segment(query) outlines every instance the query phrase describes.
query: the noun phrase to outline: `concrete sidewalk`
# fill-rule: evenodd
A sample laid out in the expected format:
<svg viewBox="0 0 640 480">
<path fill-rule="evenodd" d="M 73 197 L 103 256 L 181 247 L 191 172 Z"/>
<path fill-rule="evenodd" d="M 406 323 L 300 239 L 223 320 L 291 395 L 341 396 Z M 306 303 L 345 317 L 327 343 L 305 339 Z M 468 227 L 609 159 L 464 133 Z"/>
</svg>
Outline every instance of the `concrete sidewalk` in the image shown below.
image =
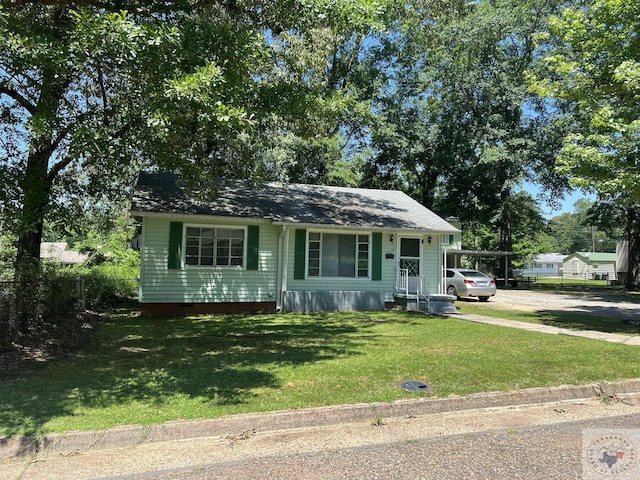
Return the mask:
<svg viewBox="0 0 640 480">
<path fill-rule="evenodd" d="M 455 318 L 478 323 L 488 324 L 512 328 L 516 328 L 539 333 L 558 335 L 565 335 L 581 337 L 628 345 L 640 346 L 640 335 L 635 336 L 622 334 L 585 330 L 576 330 L 551 326 L 511 320 L 468 314 L 455 313 L 455 314 L 446 315 L 451 318 Z"/>
</svg>

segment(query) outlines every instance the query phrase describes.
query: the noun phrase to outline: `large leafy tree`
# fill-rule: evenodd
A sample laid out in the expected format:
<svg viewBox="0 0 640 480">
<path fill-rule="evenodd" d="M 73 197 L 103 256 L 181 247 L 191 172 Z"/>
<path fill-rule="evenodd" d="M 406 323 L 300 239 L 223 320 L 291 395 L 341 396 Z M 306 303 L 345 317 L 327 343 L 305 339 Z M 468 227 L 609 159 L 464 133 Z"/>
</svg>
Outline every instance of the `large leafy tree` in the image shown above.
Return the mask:
<svg viewBox="0 0 640 480">
<path fill-rule="evenodd" d="M 546 26 L 546 20 L 558 7 L 559 2 L 529 0 L 516 3 L 498 0 L 491 2 L 464 3 L 450 2 L 447 9 L 435 2 L 407 2 L 396 25 L 382 41 L 372 65 L 384 74 L 373 106 L 379 110 L 378 119 L 371 129 L 370 142 L 372 154 L 365 170 L 365 181 L 370 184 L 403 188 L 429 207 L 448 211 L 466 221 L 492 225 L 499 233 L 499 250 L 514 250 L 514 230 L 518 221 L 514 216 L 522 201 L 516 194 L 524 178 L 540 181 L 552 191 L 561 190 L 566 184 L 551 168 L 562 138 L 563 124 L 549 120 L 545 104 L 528 92 L 525 74 L 536 61 L 534 35 Z"/>
<path fill-rule="evenodd" d="M 640 26 L 640 3 L 617 0 L 596 0 L 592 2 L 581 2 L 550 20 L 550 33 L 540 37 L 546 44 L 546 74 L 533 79 L 533 90 L 555 102 L 559 115 L 570 115 L 575 125 L 574 133 L 566 136 L 562 150 L 557 161 L 558 170 L 571 176 L 575 185 L 597 191 L 601 202 L 609 203 L 613 207 L 622 207 L 626 212 L 626 228 L 629 241 L 629 269 L 626 286 L 637 287 L 640 283 L 640 168 L 640 40 L 638 33 Z"/>
<path fill-rule="evenodd" d="M 516 193 L 523 179 L 552 180 L 550 175 L 540 177 L 540 173 L 546 173 L 554 156 L 555 128 L 546 122 L 544 110 L 527 91 L 525 72 L 535 63 L 536 51 L 533 39 L 536 32 L 544 28 L 546 20 L 557 7 L 557 2 L 529 0 L 514 4 L 510 2 L 482 2 L 468 15 L 445 26 L 439 34 L 444 46 L 435 55 L 433 92 L 441 106 L 442 113 L 438 122 L 446 136 L 443 145 L 451 161 L 446 172 L 446 187 L 443 191 L 443 203 L 465 220 L 474 220 L 493 224 L 500 232 L 499 250 L 513 251 L 515 246 L 514 235 L 517 223 L 516 217 L 522 200 Z"/>
<path fill-rule="evenodd" d="M 445 108 L 434 93 L 434 69 L 433 58 L 442 46 L 436 33 L 444 26 L 466 15 L 472 9 L 467 2 L 443 2 L 436 0 L 418 0 L 403 3 L 390 23 L 387 31 L 376 39 L 364 64 L 367 72 L 368 88 L 376 116 L 368 127 L 368 135 L 363 138 L 370 150 L 369 158 L 363 168 L 363 183 L 368 186 L 402 189 L 429 208 L 438 208 L 438 192 L 442 185 L 443 175 L 452 163 L 452 159 L 448 154 L 446 144 L 452 141 L 446 126 L 442 121 Z"/>
<path fill-rule="evenodd" d="M 127 192 L 141 166 L 155 166 L 176 171 L 196 183 L 206 184 L 213 176 L 258 177 L 272 174 L 273 168 L 263 157 L 251 154 L 274 132 L 292 131 L 301 138 L 313 130 L 313 123 L 340 108 L 340 97 L 325 101 L 326 86 L 317 84 L 309 73 L 309 65 L 326 64 L 330 54 L 325 43 L 313 43 L 314 32 L 363 30 L 385 11 L 385 3 L 374 0 L 328 1 L 324 0 L 284 1 L 188 0 L 137 2 L 124 0 L 34 2 L 6 1 L 0 13 L 0 175 L 4 188 L 0 194 L 3 231 L 17 237 L 16 276 L 23 291 L 36 279 L 44 219 L 73 218 L 90 208 L 104 209 Z M 22 320 L 20 330 L 29 329 L 28 305 L 17 304 Z M 26 290 L 18 298 L 27 300 Z"/>
<path fill-rule="evenodd" d="M 512 225 L 512 250 L 513 254 L 512 261 L 515 268 L 521 268 L 532 255 L 541 252 L 541 246 L 545 245 L 545 220 L 539 206 L 531 195 L 522 191 L 512 193 L 508 205 L 504 205 L 504 209 L 509 209 L 510 224 Z M 494 217 L 487 222 L 478 222 L 468 221 L 463 227 L 463 240 L 470 248 L 485 250 L 500 250 L 502 244 L 501 231 L 501 224 L 504 213 L 499 210 Z M 501 258 L 487 257 L 484 261 L 496 271 L 503 269 L 503 262 Z"/>
</svg>

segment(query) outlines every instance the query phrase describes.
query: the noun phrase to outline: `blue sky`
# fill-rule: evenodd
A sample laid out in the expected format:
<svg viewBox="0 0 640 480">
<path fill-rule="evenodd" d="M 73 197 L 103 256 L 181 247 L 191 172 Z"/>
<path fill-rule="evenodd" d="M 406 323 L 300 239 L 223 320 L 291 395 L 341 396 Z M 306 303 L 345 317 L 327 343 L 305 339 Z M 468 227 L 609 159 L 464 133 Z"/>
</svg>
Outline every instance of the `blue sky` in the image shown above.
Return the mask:
<svg viewBox="0 0 640 480">
<path fill-rule="evenodd" d="M 566 194 L 564 200 L 562 201 L 561 208 L 557 210 L 551 210 L 551 208 L 546 205 L 541 205 L 542 210 L 547 218 L 551 218 L 559 215 L 563 213 L 575 213 L 574 205 L 577 200 L 585 198 L 592 200 L 594 199 L 592 195 L 580 191 L 576 191 L 569 194 Z"/>
<path fill-rule="evenodd" d="M 576 201 L 586 198 L 590 200 L 595 200 L 594 195 L 577 190 L 566 194 L 565 194 L 563 199 L 560 200 L 560 208 L 556 209 L 553 209 L 543 201 L 539 200 L 541 209 L 545 217 L 549 219 L 564 213 L 575 213 L 574 205 Z M 522 189 L 530 194 L 536 199 L 540 192 L 540 188 L 538 185 L 527 182 L 522 185 Z"/>
</svg>

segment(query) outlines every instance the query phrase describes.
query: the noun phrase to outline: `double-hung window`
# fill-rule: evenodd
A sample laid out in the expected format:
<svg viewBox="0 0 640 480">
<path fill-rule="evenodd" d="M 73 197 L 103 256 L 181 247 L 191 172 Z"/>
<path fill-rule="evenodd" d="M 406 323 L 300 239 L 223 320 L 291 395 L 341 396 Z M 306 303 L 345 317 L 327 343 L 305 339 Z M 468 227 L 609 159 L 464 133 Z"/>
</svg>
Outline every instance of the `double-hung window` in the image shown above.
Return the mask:
<svg viewBox="0 0 640 480">
<path fill-rule="evenodd" d="M 185 263 L 189 266 L 243 267 L 245 254 L 245 229 L 231 228 L 186 226 L 186 234 Z"/>
<path fill-rule="evenodd" d="M 368 278 L 370 262 L 370 234 L 346 234 L 315 232 L 309 232 L 308 241 L 308 268 L 307 273 L 308 277 L 339 277 Z"/>
</svg>

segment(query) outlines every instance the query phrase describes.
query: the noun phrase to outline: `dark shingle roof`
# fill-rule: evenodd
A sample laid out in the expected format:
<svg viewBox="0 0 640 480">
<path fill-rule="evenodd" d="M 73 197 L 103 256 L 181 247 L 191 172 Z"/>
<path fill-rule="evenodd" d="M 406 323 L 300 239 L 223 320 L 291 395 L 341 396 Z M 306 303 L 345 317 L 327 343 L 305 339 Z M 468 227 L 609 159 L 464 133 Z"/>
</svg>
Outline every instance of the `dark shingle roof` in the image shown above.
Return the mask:
<svg viewBox="0 0 640 480">
<path fill-rule="evenodd" d="M 161 174 L 141 173 L 133 195 L 132 214 L 142 216 L 153 214 L 186 214 L 225 217 L 267 219 L 275 223 L 337 226 L 341 227 L 407 229 L 452 233 L 459 231 L 440 217 L 400 191 L 364 189 L 272 182 L 256 185 L 240 180 L 226 181 L 218 185 L 218 196 L 203 201 L 180 186 L 174 174 Z"/>
</svg>

